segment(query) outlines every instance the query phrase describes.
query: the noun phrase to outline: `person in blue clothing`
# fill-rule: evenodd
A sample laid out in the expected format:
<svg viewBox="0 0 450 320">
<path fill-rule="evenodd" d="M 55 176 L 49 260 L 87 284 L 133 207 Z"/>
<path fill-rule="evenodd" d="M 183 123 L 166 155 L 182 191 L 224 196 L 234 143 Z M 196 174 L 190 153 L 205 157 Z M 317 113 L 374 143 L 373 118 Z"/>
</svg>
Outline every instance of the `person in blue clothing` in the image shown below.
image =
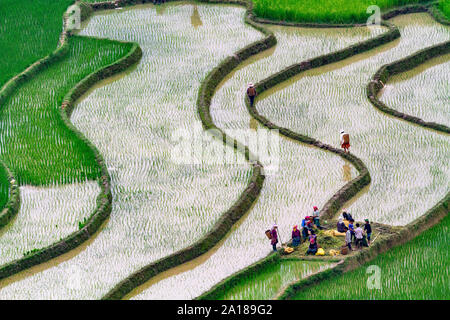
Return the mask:
<svg viewBox="0 0 450 320">
<path fill-rule="evenodd" d="M 352 219 L 351 219 L 349 224 L 348 227 L 351 233 L 351 236 L 352 242 L 355 237 L 354 221 L 353 219 Z"/>
<path fill-rule="evenodd" d="M 303 240 L 306 240 L 308 237 L 308 231 L 307 222 L 311 219 L 309 218 L 311 217 L 307 216 L 302 220 L 301 224 L 302 230 L 302 234 Z"/>
</svg>

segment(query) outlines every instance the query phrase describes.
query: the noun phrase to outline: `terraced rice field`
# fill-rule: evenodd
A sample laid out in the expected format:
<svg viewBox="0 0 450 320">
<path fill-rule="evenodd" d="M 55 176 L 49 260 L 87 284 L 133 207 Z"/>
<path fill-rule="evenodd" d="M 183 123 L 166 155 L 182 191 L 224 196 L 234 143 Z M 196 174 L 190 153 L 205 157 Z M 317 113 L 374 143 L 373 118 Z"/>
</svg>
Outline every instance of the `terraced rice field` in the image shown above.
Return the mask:
<svg viewBox="0 0 450 320">
<path fill-rule="evenodd" d="M 373 107 L 366 97 L 366 87 L 372 76 L 381 65 L 397 60 L 418 50 L 450 39 L 450 29 L 436 22 L 426 14 L 416 14 L 397 17 L 391 21 L 400 28 L 401 37 L 394 47 L 385 47 L 383 51 L 376 49 L 366 54 L 357 56 L 342 62 L 307 72 L 265 94 L 256 106 L 259 112 L 277 124 L 335 146 L 339 146 L 339 133 L 342 128 L 351 134 L 351 152 L 358 156 L 368 167 L 372 180 L 369 191 L 347 208 L 355 218 L 361 221 L 367 217 L 372 221 L 394 225 L 404 225 L 418 217 L 444 197 L 449 190 L 448 179 L 450 168 L 447 160 L 450 156 L 449 140 L 448 136 L 427 130 L 423 130 L 405 122 L 387 116 Z M 432 114 L 436 111 L 428 111 Z"/>
<path fill-rule="evenodd" d="M 330 263 L 318 262 L 312 262 L 289 260 L 281 260 L 280 262 L 268 264 L 261 270 L 244 278 L 227 290 L 219 293 L 213 298 L 217 300 L 267 300 L 275 298 L 278 293 L 291 283 L 299 280 L 311 274 L 330 267 Z"/>
<path fill-rule="evenodd" d="M 386 299 L 399 300 L 441 300 L 449 297 L 450 291 L 448 280 L 450 267 L 450 263 L 448 247 L 450 240 L 449 232 L 450 216 L 447 215 L 440 223 L 406 244 L 382 254 L 372 261 L 351 272 L 345 274 L 336 278 L 324 281 L 317 285 L 299 292 L 295 298 L 301 300 L 331 299 L 354 300 L 361 299 L 365 300 L 370 299 L 382 300 Z M 365 273 L 369 266 L 378 266 L 380 273 L 379 288 L 367 287 L 368 278 L 373 272 Z"/>
<path fill-rule="evenodd" d="M 25 253 L 45 247 L 79 230 L 79 224 L 91 215 L 96 206 L 96 199 L 101 190 L 95 181 L 99 175 L 99 169 L 94 155 L 85 142 L 74 136 L 62 121 L 59 111 L 64 96 L 74 85 L 86 76 L 101 67 L 106 66 L 125 54 L 130 49 L 130 45 L 106 40 L 101 41 L 85 38 L 73 37 L 70 41 L 68 54 L 54 64 L 40 72 L 31 80 L 20 86 L 5 102 L 0 110 L 0 150 L 2 157 L 15 174 L 21 185 L 21 207 L 16 217 L 8 228 L 2 230 L 0 237 L 1 254 L 0 265 L 23 257 Z"/>
<path fill-rule="evenodd" d="M 62 16 L 68 6 L 72 4 L 73 0 L 60 0 L 56 1 L 40 0 L 2 0 L 0 7 L 0 50 L 2 53 L 2 58 L 0 61 L 0 88 L 11 78 L 18 73 L 22 72 L 29 65 L 51 53 L 56 47 L 62 28 Z"/>
<path fill-rule="evenodd" d="M 17 217 L 9 226 L 0 231 L 0 265 L 22 258 L 25 254 L 35 249 L 41 249 L 63 238 L 79 229 L 79 222 L 83 222 L 85 218 L 90 216 L 96 207 L 96 197 L 101 192 L 97 182 L 91 181 L 79 183 L 41 187 L 30 186 L 30 185 L 20 187 L 21 203 L 21 207 Z"/>
<path fill-rule="evenodd" d="M 259 38 L 260 34 L 242 23 L 244 10 L 240 7 L 218 6 L 199 6 L 198 10 L 204 18 L 202 28 L 197 30 L 191 24 L 192 5 L 168 6 L 164 16 L 158 16 L 152 6 L 141 6 L 131 10 L 116 11 L 94 16 L 81 34 L 118 40 L 138 42 L 143 50 L 143 57 L 135 70 L 119 80 L 96 90 L 77 106 L 72 116 L 72 121 L 97 147 L 105 158 L 112 179 L 113 197 L 113 209 L 109 222 L 92 244 L 74 258 L 55 267 L 11 285 L 0 291 L 0 297 L 28 298 L 43 297 L 41 287 L 49 288 L 46 298 L 100 298 L 118 282 L 134 271 L 151 262 L 163 257 L 192 243 L 208 231 L 221 215 L 246 187 L 251 173 L 249 165 L 224 167 L 205 164 L 196 166 L 185 166 L 174 163 L 171 157 L 173 143 L 171 135 L 174 129 L 189 129 L 201 125 L 196 113 L 195 102 L 200 82 L 219 61 L 244 45 Z M 83 280 L 78 291 L 59 285 L 59 273 L 75 267 Z M 204 49 L 214 43 L 214 51 Z M 221 34 L 227 34 L 227 39 L 222 39 Z"/>
<path fill-rule="evenodd" d="M 203 131 L 196 107 L 198 89 L 208 73 L 226 57 L 247 45 L 263 38 L 262 34 L 243 22 L 243 7 L 178 2 L 161 6 L 143 5 L 97 13 L 86 22 L 78 36 L 71 37 L 69 53 L 18 88 L 0 109 L 0 155 L 21 182 L 21 210 L 10 225 L 0 231 L 0 265 L 22 257 L 35 249 L 44 247 L 78 230 L 78 223 L 93 213 L 100 188 L 95 180 L 99 177 L 99 168 L 89 147 L 66 128 L 58 114 L 64 95 L 86 75 L 117 60 L 129 52 L 132 42 L 137 42 L 144 52 L 140 62 L 124 73 L 100 83 L 80 100 L 70 120 L 97 147 L 104 158 L 111 178 L 113 198 L 112 216 L 93 239 L 65 257 L 42 264 L 37 271 L 23 273 L 0 283 L 0 299 L 100 299 L 129 274 L 188 246 L 205 235 L 247 187 L 253 171 L 247 162 L 225 165 L 213 161 L 223 152 L 236 153 Z M 390 117 L 374 108 L 366 97 L 366 86 L 379 67 L 428 46 L 450 40 L 450 28 L 436 23 L 427 13 L 395 17 L 391 22 L 400 27 L 401 39 L 338 63 L 306 72 L 264 93 L 257 101 L 258 111 L 274 123 L 338 147 L 341 127 L 350 133 L 353 152 L 368 166 L 373 182 L 346 205 L 354 217 L 394 225 L 404 225 L 420 216 L 448 193 L 449 159 L 450 153 L 448 136 Z M 320 208 L 345 184 L 359 174 L 354 167 L 337 155 L 301 144 L 280 135 L 277 144 L 278 167 L 270 171 L 272 162 L 251 148 L 266 168 L 264 186 L 255 204 L 222 241 L 205 255 L 156 277 L 127 296 L 132 299 L 193 299 L 228 277 L 267 256 L 272 250 L 263 231 L 278 223 L 281 242 L 289 241 L 291 229 L 316 205 Z M 261 133 L 264 129 L 249 114 L 243 101 L 248 82 L 255 83 L 295 63 L 338 50 L 385 32 L 387 28 L 303 28 L 266 26 L 274 32 L 278 42 L 276 46 L 245 61 L 222 82 L 212 100 L 211 113 L 214 123 L 230 136 L 241 141 L 243 129 Z M 330 291 L 321 287 L 297 298 L 333 298 L 418 299 L 449 296 L 449 291 L 443 280 L 448 278 L 447 217 L 442 224 L 406 245 L 381 256 L 375 261 L 388 276 L 382 291 L 370 292 L 360 286 L 366 277 L 364 267 L 353 272 L 354 282 L 348 281 L 349 273 L 329 284 Z M 389 107 L 432 121 L 448 124 L 448 59 L 448 55 L 391 78 L 380 97 Z M 272 299 L 289 284 L 313 273 L 331 267 L 329 263 L 287 261 L 271 265 L 247 278 L 217 298 L 224 299 Z M 197 142 L 207 146 L 203 155 L 194 151 L 189 163 L 180 163 L 176 153 L 180 134 L 194 134 Z M 419 268 L 430 268 L 434 264 L 440 266 L 426 282 L 424 291 L 404 289 L 425 276 Z M 0 170 L 0 205 L 7 201 L 8 185 Z M 411 266 L 411 272 L 398 276 L 401 266 Z"/>
<path fill-rule="evenodd" d="M 434 59 L 412 70 L 392 77 L 380 94 L 381 100 L 387 105 L 397 110 L 420 118 L 426 121 L 430 121 L 450 126 L 450 115 L 448 111 L 449 99 L 450 67 L 449 59 L 450 55 L 446 55 Z"/>
<path fill-rule="evenodd" d="M 235 229 L 211 257 L 198 267 L 179 275 L 163 280 L 138 294 L 135 299 L 190 299 L 195 298 L 221 280 L 259 260 L 267 255 L 271 249 L 263 232 L 275 222 L 279 225 L 281 240 L 288 241 L 292 226 L 301 222 L 301 218 L 311 212 L 314 205 L 322 206 L 342 186 L 357 175 L 356 169 L 337 156 L 282 138 L 280 142 L 279 158 L 279 170 L 268 174 L 258 200 L 240 226 Z M 211 109 L 213 121 L 230 136 L 239 139 L 234 130 L 241 129 L 260 128 L 250 117 L 244 103 L 244 96 L 247 83 L 257 81 L 298 61 L 343 48 L 357 42 L 371 37 L 373 31 L 363 28 L 338 29 L 314 29 L 273 26 L 278 43 L 275 50 L 263 53 L 235 72 L 230 79 L 226 79 L 213 98 Z M 200 279 L 195 286 L 189 285 L 194 279 Z M 384 30 L 373 30 L 375 35 Z M 230 256 L 243 258 L 230 260 Z M 267 164 L 261 159 L 263 166 Z"/>
</svg>

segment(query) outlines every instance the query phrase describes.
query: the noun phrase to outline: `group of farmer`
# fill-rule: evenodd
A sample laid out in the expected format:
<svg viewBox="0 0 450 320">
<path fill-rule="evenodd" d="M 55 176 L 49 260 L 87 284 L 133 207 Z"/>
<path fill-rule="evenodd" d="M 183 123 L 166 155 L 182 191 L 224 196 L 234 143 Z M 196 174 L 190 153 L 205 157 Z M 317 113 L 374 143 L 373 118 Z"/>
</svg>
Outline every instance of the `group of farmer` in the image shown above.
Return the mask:
<svg viewBox="0 0 450 320">
<path fill-rule="evenodd" d="M 337 232 L 345 235 L 345 243 L 349 250 L 353 252 L 352 242 L 359 248 L 370 245 L 372 230 L 369 220 L 365 218 L 365 223 L 363 227 L 358 223 L 356 223 L 350 214 L 344 211 L 339 219 L 337 223 Z M 319 247 L 317 240 L 316 229 L 324 229 L 320 224 L 319 211 L 317 206 L 314 206 L 312 215 L 304 217 L 301 223 L 301 229 L 299 229 L 297 224 L 294 226 L 292 232 L 292 247 L 298 247 L 303 241 L 308 241 L 309 245 L 308 249 L 306 252 L 307 255 L 311 254 L 315 255 L 318 251 Z M 271 230 L 267 230 L 266 233 L 270 240 L 274 251 L 277 251 L 276 247 L 279 239 L 278 231 L 278 227 L 275 223 Z"/>
<path fill-rule="evenodd" d="M 369 220 L 365 218 L 365 223 L 362 228 L 359 223 L 356 223 L 350 214 L 344 211 L 337 224 L 337 231 L 341 233 L 345 233 L 345 241 L 348 248 L 351 252 L 353 250 L 352 245 L 353 241 L 357 248 L 361 248 L 364 246 L 370 246 L 371 237 L 372 233 L 372 229 Z"/>
<path fill-rule="evenodd" d="M 321 229 L 319 217 L 319 211 L 317 206 L 314 206 L 312 215 L 307 216 L 303 219 L 301 223 L 301 231 L 298 227 L 298 225 L 294 225 L 292 232 L 292 247 L 298 247 L 303 241 L 309 240 L 309 246 L 307 254 L 316 254 L 318 249 L 317 238 L 315 230 L 316 228 Z M 272 246 L 274 251 L 277 251 L 276 246 L 278 242 L 278 228 L 276 224 L 274 224 L 271 230 L 266 232 L 271 241 Z"/>
</svg>

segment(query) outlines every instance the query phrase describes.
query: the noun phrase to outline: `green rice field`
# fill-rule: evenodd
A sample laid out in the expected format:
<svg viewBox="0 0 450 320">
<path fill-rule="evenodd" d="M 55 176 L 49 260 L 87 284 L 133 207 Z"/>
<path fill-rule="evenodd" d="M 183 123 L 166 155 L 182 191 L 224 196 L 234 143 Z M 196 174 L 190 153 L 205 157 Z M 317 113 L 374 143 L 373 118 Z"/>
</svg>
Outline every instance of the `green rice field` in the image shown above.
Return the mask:
<svg viewBox="0 0 450 320">
<path fill-rule="evenodd" d="M 0 209 L 4 207 L 8 201 L 9 195 L 10 184 L 8 178 L 8 174 L 5 167 L 2 165 L 0 165 Z"/>
<path fill-rule="evenodd" d="M 445 16 L 448 20 L 450 17 L 450 1 L 448 0 L 439 0 L 438 3 L 438 7 L 440 10 Z"/>
<path fill-rule="evenodd" d="M 278 293 L 291 283 L 299 280 L 315 272 L 319 272 L 327 267 L 331 264 L 320 262 L 311 262 L 291 260 L 283 260 L 272 263 L 266 265 L 263 270 L 259 270 L 257 273 L 253 273 L 242 279 L 232 287 L 217 294 L 213 299 L 220 300 L 266 300 L 275 298 Z"/>
<path fill-rule="evenodd" d="M 328 23 L 365 23 L 369 17 L 373 12 L 367 13 L 367 8 L 372 5 L 376 5 L 382 10 L 407 4 L 415 4 L 427 1 L 415 0 L 354 0 L 350 1 L 342 0 L 280 0 L 276 1 L 266 0 L 253 0 L 254 4 L 254 11 L 258 16 L 275 20 L 279 20 L 301 22 Z M 442 3 L 441 6 L 446 7 Z"/>
<path fill-rule="evenodd" d="M 99 68 L 110 64 L 126 54 L 131 49 L 131 44 L 77 37 L 71 37 L 69 54 L 59 61 L 43 71 L 30 81 L 25 82 L 5 102 L 0 110 L 0 154 L 5 162 L 13 171 L 21 184 L 44 185 L 96 179 L 99 175 L 99 168 L 95 160 L 95 156 L 86 143 L 75 136 L 66 126 L 62 120 L 59 110 L 65 95 L 82 79 Z"/>
<path fill-rule="evenodd" d="M 62 28 L 62 17 L 67 8 L 75 1 L 71 0 L 59 0 L 55 1 L 41 0 L 2 0 L 0 7 L 0 52 L 2 52 L 2 57 L 0 60 L 0 89 L 11 78 L 36 61 L 48 55 L 56 49 Z"/>
</svg>

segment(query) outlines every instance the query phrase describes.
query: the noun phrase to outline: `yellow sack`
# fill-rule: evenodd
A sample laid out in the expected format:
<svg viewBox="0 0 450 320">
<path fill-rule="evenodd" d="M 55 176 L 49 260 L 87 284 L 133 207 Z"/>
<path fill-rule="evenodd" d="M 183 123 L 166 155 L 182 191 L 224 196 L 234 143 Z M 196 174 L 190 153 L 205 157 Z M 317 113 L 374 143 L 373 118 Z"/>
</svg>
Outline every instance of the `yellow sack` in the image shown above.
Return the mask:
<svg viewBox="0 0 450 320">
<path fill-rule="evenodd" d="M 334 236 L 334 230 L 328 230 L 324 231 L 324 234 L 330 236 Z"/>
<path fill-rule="evenodd" d="M 344 233 L 339 232 L 335 230 L 333 230 L 333 235 L 336 236 L 341 236 L 345 237 L 346 234 Z"/>
<path fill-rule="evenodd" d="M 291 253 L 295 250 L 294 249 L 290 247 L 287 247 L 284 249 L 285 253 Z"/>
<path fill-rule="evenodd" d="M 325 254 L 325 252 L 323 248 L 319 248 L 316 254 L 314 255 L 319 256 L 324 256 Z"/>
<path fill-rule="evenodd" d="M 335 256 L 339 254 L 339 251 L 332 249 L 330 250 L 329 251 L 329 255 L 331 256 Z"/>
</svg>

